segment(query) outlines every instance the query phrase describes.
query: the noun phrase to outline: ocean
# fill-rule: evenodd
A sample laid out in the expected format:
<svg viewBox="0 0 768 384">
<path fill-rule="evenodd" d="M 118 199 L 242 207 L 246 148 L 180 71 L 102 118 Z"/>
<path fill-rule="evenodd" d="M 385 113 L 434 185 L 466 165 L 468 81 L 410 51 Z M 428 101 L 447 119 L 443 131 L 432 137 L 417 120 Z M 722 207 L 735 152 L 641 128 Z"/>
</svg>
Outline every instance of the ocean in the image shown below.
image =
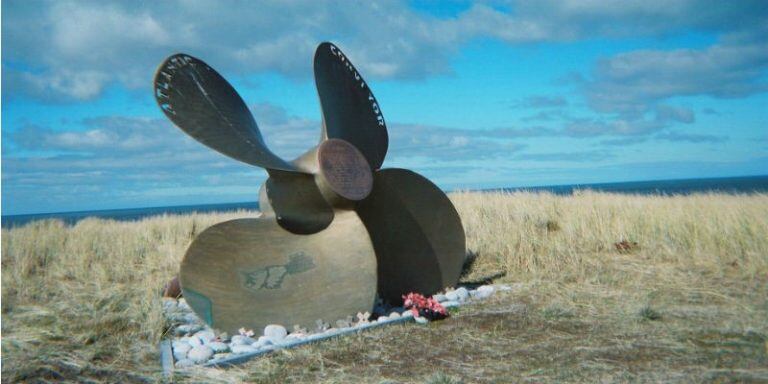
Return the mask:
<svg viewBox="0 0 768 384">
<path fill-rule="evenodd" d="M 630 194 L 662 194 L 667 195 L 700 193 L 704 192 L 741 193 L 768 193 L 768 175 L 758 176 L 664 180 L 638 181 L 631 182 L 542 186 L 493 189 L 488 191 L 545 191 L 561 195 L 567 195 L 579 190 L 588 190 Z M 245 209 L 254 210 L 258 209 L 258 202 L 234 203 L 157 207 L 88 211 L 17 215 L 3 215 L 1 219 L 2 228 L 7 228 L 23 225 L 32 221 L 46 219 L 59 219 L 68 224 L 72 224 L 89 217 L 94 217 L 126 221 L 136 220 L 161 214 L 185 214 L 195 212 L 201 213 L 210 212 L 227 212 Z"/>
</svg>

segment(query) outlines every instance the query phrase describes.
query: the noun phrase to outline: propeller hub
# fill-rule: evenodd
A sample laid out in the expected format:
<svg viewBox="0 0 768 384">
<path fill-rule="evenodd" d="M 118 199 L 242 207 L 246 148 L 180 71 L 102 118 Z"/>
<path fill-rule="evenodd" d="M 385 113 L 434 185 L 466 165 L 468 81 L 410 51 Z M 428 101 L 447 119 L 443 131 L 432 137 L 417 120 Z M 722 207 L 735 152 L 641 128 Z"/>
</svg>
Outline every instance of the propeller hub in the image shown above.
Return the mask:
<svg viewBox="0 0 768 384">
<path fill-rule="evenodd" d="M 317 153 L 319 165 L 319 173 L 322 189 L 330 189 L 334 194 L 347 200 L 358 201 L 368 196 L 373 186 L 373 178 L 371 169 L 365 157 L 357 148 L 347 141 L 339 139 L 328 139 L 319 146 Z"/>
</svg>

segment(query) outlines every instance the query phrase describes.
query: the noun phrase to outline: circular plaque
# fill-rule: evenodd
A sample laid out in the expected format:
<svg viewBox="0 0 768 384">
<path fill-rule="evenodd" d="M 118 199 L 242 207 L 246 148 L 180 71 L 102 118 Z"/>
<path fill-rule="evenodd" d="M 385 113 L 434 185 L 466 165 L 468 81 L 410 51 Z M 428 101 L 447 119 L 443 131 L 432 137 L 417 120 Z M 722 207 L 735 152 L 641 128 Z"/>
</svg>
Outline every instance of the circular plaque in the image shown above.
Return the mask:
<svg viewBox="0 0 768 384">
<path fill-rule="evenodd" d="M 346 199 L 356 201 L 365 198 L 370 192 L 373 186 L 373 179 L 371 170 L 367 161 L 360 151 L 348 142 L 340 139 L 330 139 L 323 142 L 318 149 L 318 157 L 320 169 L 320 173 L 332 191 Z"/>
</svg>

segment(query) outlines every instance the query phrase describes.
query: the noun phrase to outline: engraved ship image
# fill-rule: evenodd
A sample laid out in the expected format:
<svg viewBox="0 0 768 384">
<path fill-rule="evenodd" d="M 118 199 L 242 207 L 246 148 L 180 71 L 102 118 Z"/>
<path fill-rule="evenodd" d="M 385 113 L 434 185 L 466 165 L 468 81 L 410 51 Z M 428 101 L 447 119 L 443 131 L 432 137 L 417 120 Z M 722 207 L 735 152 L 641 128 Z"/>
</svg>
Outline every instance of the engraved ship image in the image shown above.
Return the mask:
<svg viewBox="0 0 768 384">
<path fill-rule="evenodd" d="M 388 148 L 388 132 L 379 105 L 364 79 L 340 49 L 331 43 L 320 43 L 314 57 L 314 74 L 322 111 L 322 133 L 320 143 L 293 161 L 285 161 L 267 149 L 257 125 L 244 101 L 224 78 L 204 62 L 186 54 L 172 55 L 159 66 L 154 81 L 155 98 L 165 115 L 183 131 L 205 145 L 236 160 L 266 169 L 269 176 L 259 191 L 260 217 L 227 221 L 211 226 L 197 236 L 189 247 L 180 267 L 180 281 L 183 293 L 192 309 L 212 327 L 233 333 L 240 327 L 259 329 L 271 323 L 312 327 L 317 319 L 336 320 L 358 312 L 371 311 L 376 296 L 397 305 L 405 292 L 418 292 L 429 295 L 457 283 L 465 255 L 465 237 L 460 218 L 447 196 L 427 179 L 407 169 L 380 169 Z"/>
</svg>

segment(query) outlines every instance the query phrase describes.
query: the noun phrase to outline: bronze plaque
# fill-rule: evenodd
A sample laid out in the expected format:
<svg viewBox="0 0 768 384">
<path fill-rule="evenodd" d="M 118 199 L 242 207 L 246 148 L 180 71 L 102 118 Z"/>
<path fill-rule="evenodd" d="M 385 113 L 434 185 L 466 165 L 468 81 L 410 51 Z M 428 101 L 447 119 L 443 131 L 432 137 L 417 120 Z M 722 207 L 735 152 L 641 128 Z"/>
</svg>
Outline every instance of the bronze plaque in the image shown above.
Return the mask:
<svg viewBox="0 0 768 384">
<path fill-rule="evenodd" d="M 320 173 L 334 192 L 349 200 L 360 200 L 369 195 L 373 185 L 373 177 L 369 166 L 364 156 L 352 145 L 344 140 L 330 139 L 323 142 L 318 148 L 318 156 L 320 167 Z"/>
</svg>

